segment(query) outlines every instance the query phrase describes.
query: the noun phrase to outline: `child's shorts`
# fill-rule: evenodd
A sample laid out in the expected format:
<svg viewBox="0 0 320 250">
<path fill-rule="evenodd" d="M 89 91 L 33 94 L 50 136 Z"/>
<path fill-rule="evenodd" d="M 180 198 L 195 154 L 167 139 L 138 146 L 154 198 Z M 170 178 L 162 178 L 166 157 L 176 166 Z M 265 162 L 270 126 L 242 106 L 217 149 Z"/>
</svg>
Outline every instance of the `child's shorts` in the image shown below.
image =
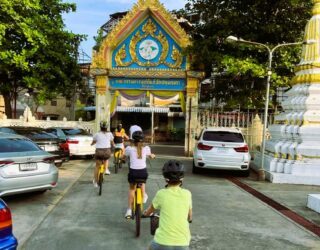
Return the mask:
<svg viewBox="0 0 320 250">
<path fill-rule="evenodd" d="M 123 149 L 124 147 L 124 143 L 115 143 L 114 147 L 116 148 L 114 149 Z"/>
<path fill-rule="evenodd" d="M 133 169 L 129 168 L 128 178 L 128 182 L 132 184 L 134 184 L 136 179 L 140 179 L 141 181 L 141 179 L 146 181 L 148 177 L 147 169 L 146 168 L 137 170 L 138 169 Z"/>
<path fill-rule="evenodd" d="M 159 244 L 154 241 L 152 241 L 149 249 L 152 250 L 189 250 L 189 246 L 167 246 Z"/>
<path fill-rule="evenodd" d="M 95 152 L 95 156 L 96 160 L 108 160 L 110 158 L 111 154 L 111 149 L 109 148 L 97 148 Z"/>
</svg>

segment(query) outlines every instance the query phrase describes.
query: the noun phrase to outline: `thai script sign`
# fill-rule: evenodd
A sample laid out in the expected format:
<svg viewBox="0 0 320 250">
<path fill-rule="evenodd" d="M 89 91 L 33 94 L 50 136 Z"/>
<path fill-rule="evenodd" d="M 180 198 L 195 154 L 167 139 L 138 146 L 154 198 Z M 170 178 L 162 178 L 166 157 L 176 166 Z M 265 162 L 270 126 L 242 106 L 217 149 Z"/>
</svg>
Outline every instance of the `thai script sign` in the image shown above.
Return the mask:
<svg viewBox="0 0 320 250">
<path fill-rule="evenodd" d="M 122 89 L 155 90 L 175 90 L 180 91 L 185 89 L 186 82 L 185 79 L 165 79 L 143 78 L 136 78 L 138 79 L 132 78 L 109 78 L 109 83 L 111 88 L 116 89 Z"/>
</svg>

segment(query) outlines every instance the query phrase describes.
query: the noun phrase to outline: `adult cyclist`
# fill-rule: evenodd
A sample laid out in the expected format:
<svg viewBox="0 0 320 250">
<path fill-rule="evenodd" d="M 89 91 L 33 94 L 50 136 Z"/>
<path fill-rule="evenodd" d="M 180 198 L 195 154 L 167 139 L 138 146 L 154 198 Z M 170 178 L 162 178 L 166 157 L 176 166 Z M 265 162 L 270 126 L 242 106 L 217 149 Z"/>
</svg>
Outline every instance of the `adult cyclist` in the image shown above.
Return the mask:
<svg viewBox="0 0 320 250">
<path fill-rule="evenodd" d="M 123 138 L 124 139 L 128 140 L 129 138 L 127 134 L 126 133 L 125 129 L 123 128 L 121 123 L 119 123 L 117 127 L 117 130 Z"/>
<path fill-rule="evenodd" d="M 125 130 L 122 128 L 122 124 L 119 124 L 115 130 L 114 133 L 114 141 L 115 147 L 116 149 L 120 149 L 124 150 L 124 140 L 127 139 L 128 141 L 129 137 L 126 134 Z"/>
<path fill-rule="evenodd" d="M 172 249 L 179 250 L 188 250 L 191 238 L 189 224 L 192 220 L 192 196 L 190 191 L 182 188 L 181 187 L 184 175 L 184 166 L 181 162 L 174 160 L 170 160 L 164 164 L 162 171 L 163 176 L 167 183 L 166 188 L 159 190 L 156 194 L 150 206 L 144 211 L 143 216 L 150 216 L 156 209 L 160 209 L 160 215 L 159 226 L 156 231 L 154 238 L 148 250 L 168 250 Z"/>
<path fill-rule="evenodd" d="M 128 141 L 129 137 L 126 134 L 125 130 L 122 128 L 122 124 L 118 124 L 118 125 L 114 132 L 114 143 L 115 153 L 121 151 L 119 155 L 120 157 L 121 158 L 122 158 L 125 147 L 124 146 L 124 140 L 127 139 Z M 120 159 L 124 162 L 125 162 L 124 159 Z M 115 162 L 115 157 L 114 159 L 114 164 Z"/>
<path fill-rule="evenodd" d="M 101 121 L 100 124 L 100 131 L 93 136 L 93 140 L 91 144 L 92 145 L 96 144 L 96 153 L 95 151 L 96 164 L 94 172 L 94 176 L 93 183 L 96 188 L 97 186 L 99 168 L 101 164 L 101 161 L 104 161 L 105 167 L 105 174 L 109 175 L 110 173 L 108 166 L 108 159 L 110 158 L 111 154 L 111 145 L 112 147 L 114 143 L 113 140 L 114 138 L 112 133 L 108 130 L 108 125 L 106 121 Z"/>
<path fill-rule="evenodd" d="M 132 137 L 132 136 L 134 132 L 141 131 L 142 133 L 142 128 L 140 126 L 136 125 L 131 125 L 133 126 L 130 126 L 129 130 L 130 140 L 134 139 Z"/>
</svg>

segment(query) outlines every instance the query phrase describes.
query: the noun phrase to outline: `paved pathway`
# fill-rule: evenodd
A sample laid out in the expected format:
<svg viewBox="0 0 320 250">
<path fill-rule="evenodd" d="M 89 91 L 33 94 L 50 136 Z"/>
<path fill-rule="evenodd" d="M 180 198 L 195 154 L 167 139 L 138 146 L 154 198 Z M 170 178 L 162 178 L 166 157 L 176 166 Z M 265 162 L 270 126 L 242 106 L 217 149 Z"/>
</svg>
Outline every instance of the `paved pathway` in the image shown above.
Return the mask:
<svg viewBox="0 0 320 250">
<path fill-rule="evenodd" d="M 134 236 L 134 223 L 123 218 L 126 207 L 127 189 L 126 168 L 120 170 L 120 174 L 113 174 L 107 178 L 103 194 L 99 197 L 91 182 L 93 166 L 89 161 L 72 161 L 61 170 L 61 178 L 58 189 L 45 193 L 39 206 L 39 195 L 30 195 L 9 200 L 9 204 L 12 208 L 14 219 L 15 232 L 21 244 L 20 249 L 40 250 L 45 249 L 50 250 L 97 249 L 118 250 L 145 249 L 153 238 L 149 233 L 149 219 L 144 220 L 142 226 L 142 235 L 138 240 Z M 193 195 L 194 218 L 191 228 L 192 233 L 191 250 L 236 249 L 279 249 L 283 250 L 290 249 L 298 250 L 311 249 L 320 249 L 320 238 L 301 227 L 225 178 L 210 174 L 196 175 L 191 174 L 192 160 L 179 155 L 177 158 L 185 163 L 187 170 L 184 187 L 190 189 Z M 320 221 L 320 216 L 306 208 L 302 197 L 311 191 L 320 192 L 320 187 L 316 187 L 296 185 L 277 185 L 266 182 L 256 182 L 252 175 L 250 179 L 241 179 L 251 186 L 277 200 L 317 223 Z M 153 149 L 158 155 L 156 160 L 152 161 L 149 170 L 150 175 L 147 187 L 147 191 L 151 200 L 157 190 L 165 185 L 164 181 L 161 175 L 161 168 L 165 160 L 173 157 L 164 154 L 163 148 Z M 173 152 L 176 147 L 167 147 L 168 152 Z M 26 203 L 25 207 L 20 205 Z"/>
</svg>

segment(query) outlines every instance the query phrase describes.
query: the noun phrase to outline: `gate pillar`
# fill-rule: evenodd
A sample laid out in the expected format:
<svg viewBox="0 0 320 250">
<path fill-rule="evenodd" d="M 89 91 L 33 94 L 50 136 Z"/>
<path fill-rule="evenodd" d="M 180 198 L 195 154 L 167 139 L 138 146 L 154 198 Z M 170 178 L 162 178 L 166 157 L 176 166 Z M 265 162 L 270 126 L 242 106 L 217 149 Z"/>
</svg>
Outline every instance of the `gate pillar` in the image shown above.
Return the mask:
<svg viewBox="0 0 320 250">
<path fill-rule="evenodd" d="M 99 75 L 95 77 L 96 93 L 96 117 L 95 121 L 96 121 L 95 127 L 95 131 L 99 131 L 100 129 L 100 124 L 99 126 L 101 120 L 107 121 L 109 124 L 109 129 L 110 127 L 110 108 L 111 98 L 110 91 L 108 91 L 109 85 L 108 77 L 104 75 Z"/>
<path fill-rule="evenodd" d="M 195 140 L 194 140 L 196 132 L 196 127 L 198 123 L 197 121 L 198 107 L 198 89 L 200 81 L 200 78 L 196 77 L 189 77 L 187 78 L 186 99 L 186 120 L 185 129 L 186 127 L 185 134 L 185 155 L 188 156 L 192 156 L 193 149 L 195 144 Z"/>
</svg>

